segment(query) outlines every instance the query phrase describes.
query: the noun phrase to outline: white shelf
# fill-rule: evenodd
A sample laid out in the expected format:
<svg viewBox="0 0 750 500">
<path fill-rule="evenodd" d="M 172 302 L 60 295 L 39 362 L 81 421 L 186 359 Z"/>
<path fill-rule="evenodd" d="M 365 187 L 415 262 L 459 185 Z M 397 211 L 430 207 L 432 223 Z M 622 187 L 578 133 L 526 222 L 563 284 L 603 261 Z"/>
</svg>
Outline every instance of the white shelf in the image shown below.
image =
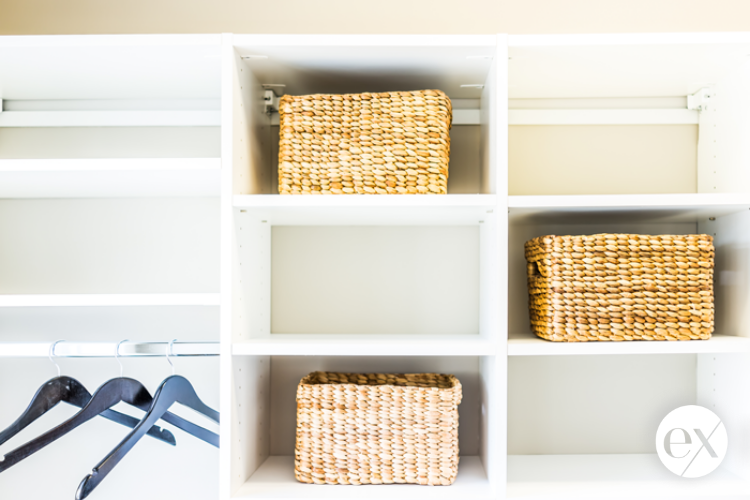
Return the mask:
<svg viewBox="0 0 750 500">
<path fill-rule="evenodd" d="M 725 194 L 702 193 L 698 194 L 653 194 L 631 195 L 561 195 L 539 196 L 509 196 L 509 218 L 512 223 L 558 223 L 563 224 L 605 222 L 636 222 L 640 221 L 661 222 L 697 222 L 750 209 L 750 194 Z"/>
<path fill-rule="evenodd" d="M 532 498 L 536 500 L 550 500 L 592 498 L 600 499 L 621 498 L 648 500 L 671 498 L 699 498 L 712 499 L 735 496 L 745 498 L 750 492 L 748 484 L 729 472 L 720 468 L 703 478 L 685 480 L 669 472 L 655 454 L 614 455 L 520 455 L 508 457 L 508 475 L 507 498 Z"/>
<path fill-rule="evenodd" d="M 496 344 L 478 335 L 431 336 L 423 335 L 347 335 L 331 334 L 327 335 L 311 334 L 273 334 L 268 337 L 235 342 L 232 348 L 233 355 L 335 355 L 350 356 L 354 355 L 387 356 L 474 356 L 496 355 L 497 350 Z"/>
<path fill-rule="evenodd" d="M 418 485 L 366 485 L 356 486 L 330 485 L 311 485 L 298 482 L 294 476 L 294 460 L 292 456 L 271 456 L 264 462 L 245 484 L 232 494 L 232 498 L 251 498 L 255 500 L 290 499 L 359 499 L 418 500 L 497 499 L 496 495 L 492 492 L 486 473 L 479 457 L 475 456 L 465 456 L 460 459 L 457 480 L 449 487 L 430 487 Z"/>
<path fill-rule="evenodd" d="M 117 158 L 113 159 L 8 159 L 0 160 L 0 198 L 77 198 L 177 196 L 218 196 L 220 191 L 220 180 L 221 160 L 217 158 Z"/>
<path fill-rule="evenodd" d="M 710 340 L 681 341 L 632 341 L 610 342 L 605 341 L 589 342 L 554 342 L 545 340 L 530 334 L 512 334 L 508 343 L 508 356 L 555 356 L 578 355 L 598 355 L 647 354 L 689 354 L 712 353 L 750 353 L 750 338 L 722 335 L 713 335 Z"/>
<path fill-rule="evenodd" d="M 0 295 L 0 308 L 5 307 L 86 307 L 127 306 L 216 306 L 220 305 L 220 293 L 185 293 L 183 294 L 34 294 L 12 295 Z"/>
<path fill-rule="evenodd" d="M 473 225 L 484 221 L 496 208 L 497 199 L 496 195 L 294 195 L 234 195 L 234 205 L 241 213 L 245 212 L 256 221 L 262 221 L 274 225 L 429 225 Z"/>
</svg>

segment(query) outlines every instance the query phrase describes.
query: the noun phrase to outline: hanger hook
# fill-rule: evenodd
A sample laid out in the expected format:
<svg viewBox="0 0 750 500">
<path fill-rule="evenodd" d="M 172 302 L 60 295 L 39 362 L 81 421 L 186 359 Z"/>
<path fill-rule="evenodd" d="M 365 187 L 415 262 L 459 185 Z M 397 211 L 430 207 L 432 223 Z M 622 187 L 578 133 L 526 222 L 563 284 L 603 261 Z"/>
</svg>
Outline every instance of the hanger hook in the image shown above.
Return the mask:
<svg viewBox="0 0 750 500">
<path fill-rule="evenodd" d="M 55 357 L 55 349 L 57 344 L 64 341 L 65 340 L 58 340 L 53 343 L 50 346 L 48 354 L 49 359 L 57 369 L 58 375 L 58 379 L 61 375 L 61 370 L 59 365 L 54 361 L 53 357 Z"/>
<path fill-rule="evenodd" d="M 177 339 L 173 339 L 169 342 L 168 347 L 166 353 L 166 358 L 171 367 L 172 371 L 172 375 L 175 375 L 175 367 L 170 357 L 170 356 L 174 356 L 173 351 L 173 346 Z"/>
<path fill-rule="evenodd" d="M 119 356 L 120 346 L 124 343 L 129 341 L 126 338 L 125 340 L 121 340 L 116 346 L 115 353 L 115 359 L 119 365 L 120 367 L 120 378 L 124 377 L 123 376 L 123 366 L 119 359 Z"/>
</svg>

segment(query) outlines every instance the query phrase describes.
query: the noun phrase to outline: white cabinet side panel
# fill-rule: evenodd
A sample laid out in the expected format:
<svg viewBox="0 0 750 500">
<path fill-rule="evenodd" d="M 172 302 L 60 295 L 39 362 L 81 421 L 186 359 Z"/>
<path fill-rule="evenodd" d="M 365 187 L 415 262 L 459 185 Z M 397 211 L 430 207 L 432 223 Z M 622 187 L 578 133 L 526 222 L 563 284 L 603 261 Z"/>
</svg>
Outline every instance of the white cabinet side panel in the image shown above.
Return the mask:
<svg viewBox="0 0 750 500">
<path fill-rule="evenodd" d="M 698 150 L 698 192 L 717 192 L 721 193 L 750 192 L 750 147 L 747 140 L 750 135 L 750 95 L 747 90 L 750 86 L 750 58 L 746 57 L 743 63 L 727 77 L 711 88 L 714 95 L 707 100 L 707 108 L 700 114 L 700 134 Z"/>
<path fill-rule="evenodd" d="M 236 256 L 234 276 L 235 282 L 233 340 L 240 341 L 260 337 L 267 337 L 271 332 L 271 295 L 272 279 L 271 272 L 272 256 L 270 224 L 259 221 L 242 212 L 235 213 Z"/>
<path fill-rule="evenodd" d="M 236 356 L 231 359 L 233 365 L 231 431 L 231 481 L 230 489 L 232 493 L 248 480 L 269 455 L 270 435 L 267 428 L 272 424 L 270 417 L 271 385 L 271 358 L 266 356 Z"/>
<path fill-rule="evenodd" d="M 233 122 L 234 126 L 234 194 L 267 194 L 271 192 L 271 137 L 270 116 L 265 113 L 264 100 L 264 89 L 253 74 L 249 66 L 235 50 Z"/>
<path fill-rule="evenodd" d="M 744 337 L 750 337 L 750 282 L 748 278 L 750 270 L 750 210 L 718 217 L 714 221 L 707 221 L 699 224 L 699 231 L 713 236 L 716 250 L 714 276 L 715 323 L 715 331 L 720 334 Z"/>
<path fill-rule="evenodd" d="M 717 414 L 724 424 L 728 435 L 728 444 L 727 453 L 721 466 L 744 479 L 750 481 L 750 398 L 748 398 L 748 387 L 750 387 L 750 357 L 746 354 L 702 354 L 698 356 L 697 379 L 697 404 L 705 407 Z"/>
</svg>

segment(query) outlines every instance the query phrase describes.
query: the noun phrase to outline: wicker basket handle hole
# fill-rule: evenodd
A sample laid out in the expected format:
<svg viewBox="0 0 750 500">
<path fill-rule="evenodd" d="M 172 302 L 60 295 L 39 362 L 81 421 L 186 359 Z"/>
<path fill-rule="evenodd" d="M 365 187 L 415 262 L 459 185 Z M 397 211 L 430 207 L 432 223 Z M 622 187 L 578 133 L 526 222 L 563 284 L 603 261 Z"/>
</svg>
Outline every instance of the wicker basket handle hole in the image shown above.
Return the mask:
<svg viewBox="0 0 750 500">
<path fill-rule="evenodd" d="M 537 262 L 527 262 L 527 273 L 529 277 L 535 277 L 533 278 L 542 277 L 539 267 Z"/>
</svg>

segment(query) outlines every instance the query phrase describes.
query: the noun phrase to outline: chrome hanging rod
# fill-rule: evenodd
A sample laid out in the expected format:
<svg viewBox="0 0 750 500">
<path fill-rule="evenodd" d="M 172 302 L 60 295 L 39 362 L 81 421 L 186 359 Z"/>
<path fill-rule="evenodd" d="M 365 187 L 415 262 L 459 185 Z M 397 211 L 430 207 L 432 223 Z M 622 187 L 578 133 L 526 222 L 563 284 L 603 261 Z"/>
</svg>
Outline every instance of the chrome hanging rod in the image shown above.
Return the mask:
<svg viewBox="0 0 750 500">
<path fill-rule="evenodd" d="M 122 342 L 87 342 L 67 341 L 63 340 L 58 342 L 36 342 L 22 343 L 0 342 L 0 357 L 47 357 L 52 356 L 58 358 L 113 358 L 117 348 L 121 357 L 165 357 L 169 350 L 170 357 L 185 357 L 218 356 L 220 352 L 219 342 L 174 342 L 170 350 L 169 341 L 151 342 L 128 341 Z M 54 343 L 54 352 L 50 351 Z"/>
</svg>

